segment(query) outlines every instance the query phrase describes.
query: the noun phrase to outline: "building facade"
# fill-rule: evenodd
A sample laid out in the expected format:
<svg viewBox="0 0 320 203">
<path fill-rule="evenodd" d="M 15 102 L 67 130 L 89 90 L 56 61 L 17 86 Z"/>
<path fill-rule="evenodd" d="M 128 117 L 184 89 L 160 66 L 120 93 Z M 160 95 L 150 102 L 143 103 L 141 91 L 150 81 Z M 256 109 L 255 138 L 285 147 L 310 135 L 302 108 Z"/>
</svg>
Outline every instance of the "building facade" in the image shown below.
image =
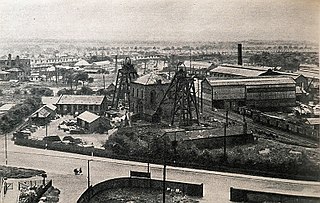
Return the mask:
<svg viewBox="0 0 320 203">
<path fill-rule="evenodd" d="M 203 81 L 201 85 L 202 86 L 201 97 L 201 110 L 219 108 L 230 108 L 236 110 L 241 106 L 246 106 L 257 109 L 289 107 L 296 105 L 296 92 L 295 81 L 289 77 L 256 77 L 252 78 L 223 79 L 208 78 Z"/>
<path fill-rule="evenodd" d="M 108 106 L 107 102 L 107 98 L 104 96 L 84 95 L 61 95 L 56 104 L 57 108 L 57 113 L 64 115 L 67 114 L 77 114 L 75 113 L 81 114 L 82 112 L 87 111 L 101 115 L 106 111 Z"/>
<path fill-rule="evenodd" d="M 31 71 L 31 64 L 30 59 L 20 59 L 20 57 L 18 55 L 13 61 L 11 54 L 9 54 L 8 57 L 8 59 L 4 59 L 0 60 L 0 70 L 6 71 L 10 73 L 10 79 L 18 80 L 22 80 L 26 79 L 26 77 L 30 75 Z"/>
<path fill-rule="evenodd" d="M 149 73 L 131 82 L 130 87 L 130 112 L 133 112 L 133 115 L 142 119 L 151 121 L 154 114 L 156 112 L 163 97 L 171 82 L 164 77 L 164 76 L 153 73 Z M 171 115 L 170 109 L 165 103 L 162 107 L 162 115 L 165 116 Z"/>
</svg>

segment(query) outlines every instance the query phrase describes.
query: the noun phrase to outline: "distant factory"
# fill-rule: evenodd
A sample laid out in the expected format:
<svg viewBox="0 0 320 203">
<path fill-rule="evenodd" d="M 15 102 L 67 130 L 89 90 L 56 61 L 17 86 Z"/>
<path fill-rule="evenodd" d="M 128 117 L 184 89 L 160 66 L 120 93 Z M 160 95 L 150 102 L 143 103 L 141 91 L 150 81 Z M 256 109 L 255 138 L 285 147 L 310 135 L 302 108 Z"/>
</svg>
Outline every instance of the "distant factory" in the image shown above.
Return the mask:
<svg viewBox="0 0 320 203">
<path fill-rule="evenodd" d="M 8 58 L 6 59 L 1 59 L 0 62 L 0 80 L 6 81 L 7 80 L 25 80 L 30 74 L 31 70 L 30 59 L 21 59 L 18 55 L 13 61 L 11 54 L 8 54 Z"/>
</svg>

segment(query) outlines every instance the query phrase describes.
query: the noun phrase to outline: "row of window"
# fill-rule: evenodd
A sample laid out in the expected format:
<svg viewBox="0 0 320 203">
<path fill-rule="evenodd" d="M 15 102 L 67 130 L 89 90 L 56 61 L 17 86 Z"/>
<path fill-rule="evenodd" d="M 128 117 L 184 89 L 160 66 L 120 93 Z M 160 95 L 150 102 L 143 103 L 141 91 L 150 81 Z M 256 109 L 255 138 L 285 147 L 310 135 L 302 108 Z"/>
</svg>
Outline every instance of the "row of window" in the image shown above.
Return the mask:
<svg viewBox="0 0 320 203">
<path fill-rule="evenodd" d="M 144 98 L 144 94 L 143 90 L 140 90 L 140 95 L 139 93 L 139 89 L 132 88 L 132 96 L 135 97 L 139 98 L 139 96 L 143 99 Z"/>
</svg>

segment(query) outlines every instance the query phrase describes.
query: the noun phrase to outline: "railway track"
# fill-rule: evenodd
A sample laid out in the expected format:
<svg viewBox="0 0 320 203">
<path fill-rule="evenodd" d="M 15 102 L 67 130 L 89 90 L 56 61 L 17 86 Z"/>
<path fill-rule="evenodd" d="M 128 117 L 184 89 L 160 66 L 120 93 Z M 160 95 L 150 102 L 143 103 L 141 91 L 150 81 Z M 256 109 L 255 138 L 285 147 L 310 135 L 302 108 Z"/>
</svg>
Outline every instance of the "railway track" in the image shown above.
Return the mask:
<svg viewBox="0 0 320 203">
<path fill-rule="evenodd" d="M 311 139 L 290 133 L 285 132 L 282 130 L 277 129 L 257 123 L 256 123 L 250 118 L 246 117 L 247 127 L 247 129 L 253 131 L 253 132 L 257 131 L 264 132 L 265 135 L 257 135 L 261 137 L 275 140 L 289 144 L 297 145 L 306 147 L 315 148 L 319 147 L 319 143 Z M 239 125 L 243 125 L 243 116 L 233 112 L 229 111 L 228 116 L 228 121 Z M 205 115 L 208 116 L 212 116 L 216 118 L 219 118 L 220 122 L 225 122 L 226 116 L 225 117 L 225 112 L 219 111 L 213 112 L 215 111 L 208 110 L 210 111 L 205 111 Z"/>
</svg>

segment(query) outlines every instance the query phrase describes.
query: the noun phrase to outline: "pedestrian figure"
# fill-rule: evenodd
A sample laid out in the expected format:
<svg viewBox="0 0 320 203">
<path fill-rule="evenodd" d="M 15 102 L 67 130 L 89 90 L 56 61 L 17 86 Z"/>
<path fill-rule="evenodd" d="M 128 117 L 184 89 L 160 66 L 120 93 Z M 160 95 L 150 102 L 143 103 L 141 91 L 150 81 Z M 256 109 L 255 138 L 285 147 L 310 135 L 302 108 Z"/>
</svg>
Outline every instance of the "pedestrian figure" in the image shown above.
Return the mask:
<svg viewBox="0 0 320 203">
<path fill-rule="evenodd" d="M 80 176 L 82 174 L 82 170 L 80 166 L 79 171 Z"/>
<path fill-rule="evenodd" d="M 77 168 L 74 169 L 74 174 L 77 175 L 78 175 L 79 172 Z"/>
</svg>

